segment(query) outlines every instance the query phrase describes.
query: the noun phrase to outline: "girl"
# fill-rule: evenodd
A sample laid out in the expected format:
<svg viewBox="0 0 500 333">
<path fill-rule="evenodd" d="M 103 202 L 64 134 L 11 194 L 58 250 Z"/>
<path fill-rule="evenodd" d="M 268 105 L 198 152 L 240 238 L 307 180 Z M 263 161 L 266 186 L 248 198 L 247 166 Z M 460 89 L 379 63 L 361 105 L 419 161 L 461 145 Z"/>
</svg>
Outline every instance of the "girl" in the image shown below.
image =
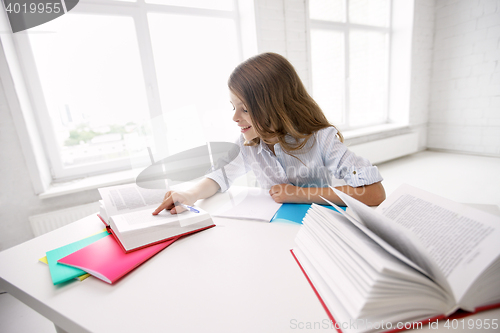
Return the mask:
<svg viewBox="0 0 500 333">
<path fill-rule="evenodd" d="M 240 128 L 242 134 L 237 142 L 240 148 L 238 157 L 224 167 L 224 171 L 218 170 L 208 175 L 192 188 L 186 191 L 170 191 L 166 193 L 164 202 L 153 212 L 154 216 L 164 209 L 169 209 L 172 214 L 186 210 L 175 203 L 191 205 L 197 201 L 211 196 L 220 191 L 226 191 L 233 181 L 250 170 L 254 172 L 261 187 L 270 189 L 269 194 L 277 203 L 313 203 L 326 204 L 320 195 L 339 205 L 344 204 L 329 187 L 333 182 L 333 178 L 344 180 L 346 184 L 335 188 L 369 205 L 379 205 L 385 198 L 385 192 L 381 183 L 382 179 L 376 167 L 367 160 L 357 156 L 348 150 L 344 144 L 342 135 L 328 121 L 320 108 L 307 92 L 293 66 L 283 56 L 273 53 L 265 53 L 250 58 L 235 68 L 228 81 L 231 102 L 234 113 L 233 119 Z"/>
</svg>

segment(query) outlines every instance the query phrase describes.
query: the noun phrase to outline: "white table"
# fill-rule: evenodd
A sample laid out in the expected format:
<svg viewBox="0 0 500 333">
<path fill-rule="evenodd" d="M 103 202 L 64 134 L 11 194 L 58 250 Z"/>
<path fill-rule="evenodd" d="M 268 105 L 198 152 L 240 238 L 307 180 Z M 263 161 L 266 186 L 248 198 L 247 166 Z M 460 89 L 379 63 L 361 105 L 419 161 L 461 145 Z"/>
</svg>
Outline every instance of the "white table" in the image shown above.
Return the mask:
<svg viewBox="0 0 500 333">
<path fill-rule="evenodd" d="M 36 238 L 0 253 L 0 287 L 52 321 L 59 331 L 76 332 L 277 332 L 317 331 L 297 328 L 316 323 L 323 325 L 329 321 L 327 316 L 289 251 L 294 245 L 294 238 L 300 226 L 296 224 L 241 221 L 226 219 L 214 219 L 217 227 L 192 235 L 173 244 L 121 280 L 115 285 L 110 285 L 91 277 L 81 282 L 75 281 L 53 287 L 47 266 L 36 261 L 47 251 L 80 239 L 101 229 L 103 225 L 96 216 L 90 216 L 72 224 Z M 476 315 L 471 318 L 500 318 L 500 309 Z M 321 330 L 327 332 L 336 332 L 331 327 Z"/>
<path fill-rule="evenodd" d="M 53 287 L 47 266 L 36 261 L 47 251 L 77 240 L 103 228 L 97 216 L 90 216 L 72 224 L 0 253 L 0 287 L 49 319 L 58 327 L 69 332 L 275 332 L 291 330 L 290 321 L 294 319 L 301 321 L 320 321 L 327 318 L 319 302 L 289 252 L 299 226 L 291 224 L 235 221 L 226 219 L 215 220 L 217 227 L 192 235 L 173 244 L 114 285 L 109 285 L 94 278 Z"/>
</svg>

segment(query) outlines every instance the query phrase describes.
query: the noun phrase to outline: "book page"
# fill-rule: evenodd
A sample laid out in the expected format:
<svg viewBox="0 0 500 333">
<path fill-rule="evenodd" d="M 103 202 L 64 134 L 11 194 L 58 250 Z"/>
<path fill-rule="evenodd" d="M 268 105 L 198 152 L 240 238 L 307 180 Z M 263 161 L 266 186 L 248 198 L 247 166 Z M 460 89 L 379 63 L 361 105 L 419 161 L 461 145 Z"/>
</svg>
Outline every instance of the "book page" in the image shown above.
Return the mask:
<svg viewBox="0 0 500 333">
<path fill-rule="evenodd" d="M 143 210 L 149 208 L 153 209 L 157 208 L 162 201 L 167 190 L 161 189 L 145 189 L 140 187 L 135 184 L 125 184 L 127 185 L 111 186 L 112 187 L 99 188 L 99 192 L 103 200 L 108 217 L 115 215 L 123 214 Z"/>
<path fill-rule="evenodd" d="M 430 317 L 447 311 L 456 304 L 451 295 L 441 288 L 430 279 L 409 267 L 391 255 L 371 238 L 360 230 L 347 218 L 318 205 L 313 204 L 303 221 L 303 225 L 296 237 L 296 243 L 300 252 L 298 256 L 300 264 L 305 261 L 304 269 L 311 280 L 313 286 L 318 292 L 337 321 L 347 322 L 359 319 L 374 321 L 402 321 L 415 316 Z"/>
<path fill-rule="evenodd" d="M 355 226 L 367 236 L 394 257 L 398 259 L 421 273 L 431 278 L 432 278 L 429 273 L 413 262 L 376 234 L 360 222 L 360 218 L 356 215 L 355 217 L 350 214 L 346 211 L 340 213 L 345 217 Z M 321 198 L 334 207 L 336 208 L 339 207 L 332 202 L 323 197 Z M 352 209 L 348 209 L 353 213 Z"/>
<path fill-rule="evenodd" d="M 167 211 L 161 211 L 158 215 L 146 214 L 142 211 L 137 212 L 133 212 L 112 217 L 115 226 L 120 233 L 135 231 L 161 225 L 164 226 L 169 226 L 186 227 L 206 220 L 209 218 L 209 214 L 199 208 L 199 213 L 195 213 L 190 211 L 186 211 L 179 214 L 171 214 Z"/>
<path fill-rule="evenodd" d="M 269 194 L 269 190 L 258 188 L 242 188 L 237 191 L 232 192 L 232 199 L 213 212 L 212 216 L 231 218 L 256 220 L 268 222 L 271 220 L 281 206 L 281 204 L 276 203 Z"/>
<path fill-rule="evenodd" d="M 144 214 L 144 212 L 132 212 L 122 216 L 121 215 L 119 220 L 117 217 L 113 218 L 115 224 L 120 232 L 141 229 L 157 225 L 172 223 L 178 223 L 179 219 L 177 214 L 171 214 L 165 211 L 161 211 L 158 215 Z"/>
<path fill-rule="evenodd" d="M 414 234 L 424 246 L 428 254 L 437 265 L 449 282 L 458 301 L 481 273 L 487 269 L 500 254 L 500 218 L 464 205 L 446 199 L 408 185 L 403 185 L 383 203 L 377 208 L 383 215 Z"/>
<path fill-rule="evenodd" d="M 334 189 L 335 193 L 355 212 L 365 226 L 382 239 L 422 269 L 437 283 L 444 289 L 451 293 L 451 287 L 443 274 L 437 265 L 429 256 L 426 249 L 417 237 L 408 230 L 369 207 L 344 193 Z"/>
<path fill-rule="evenodd" d="M 359 227 L 348 218 L 318 205 L 313 204 L 313 209 L 309 210 L 308 214 L 304 220 L 304 224 L 310 230 L 315 231 L 314 225 L 322 226 L 323 230 L 316 229 L 315 233 L 324 240 L 324 245 L 329 248 L 339 244 L 343 249 L 343 251 L 336 249 L 330 252 L 340 259 L 348 253 L 345 270 L 348 271 L 364 265 L 359 262 L 361 261 L 372 267 L 372 269 L 382 274 L 386 277 L 403 277 L 406 282 L 410 281 L 425 285 L 433 290 L 433 294 L 440 293 L 448 300 L 449 296 L 443 290 L 423 273 L 421 274 L 415 272 L 412 265 L 405 265 L 406 261 L 401 262 L 400 258 L 394 255 L 372 238 L 373 234 L 369 235 L 364 230 L 360 230 Z M 364 274 L 361 270 L 357 270 L 351 280 L 355 280 Z M 393 285 L 389 286 L 392 290 Z"/>
</svg>

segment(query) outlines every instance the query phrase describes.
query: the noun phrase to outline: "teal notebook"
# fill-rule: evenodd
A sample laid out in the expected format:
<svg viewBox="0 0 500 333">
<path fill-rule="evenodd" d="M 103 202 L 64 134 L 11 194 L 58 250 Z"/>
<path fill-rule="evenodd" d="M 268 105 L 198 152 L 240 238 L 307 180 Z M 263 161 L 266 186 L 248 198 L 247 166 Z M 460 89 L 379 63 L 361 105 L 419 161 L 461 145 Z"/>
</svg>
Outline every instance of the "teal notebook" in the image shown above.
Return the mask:
<svg viewBox="0 0 500 333">
<path fill-rule="evenodd" d="M 107 231 L 104 231 L 90 237 L 85 238 L 81 240 L 61 247 L 50 251 L 46 253 L 51 276 L 54 285 L 62 283 L 77 277 L 86 273 L 86 272 L 82 270 L 57 263 L 57 260 L 61 259 L 72 253 L 77 251 L 91 244 L 100 239 L 109 235 Z"/>
<path fill-rule="evenodd" d="M 311 205 L 312 204 L 302 204 L 284 203 L 278 210 L 270 222 L 289 222 L 302 224 L 302 221 Z M 322 205 L 323 207 L 331 209 L 337 211 L 333 206 L 327 205 Z M 340 207 L 341 209 L 346 210 L 346 207 Z"/>
</svg>

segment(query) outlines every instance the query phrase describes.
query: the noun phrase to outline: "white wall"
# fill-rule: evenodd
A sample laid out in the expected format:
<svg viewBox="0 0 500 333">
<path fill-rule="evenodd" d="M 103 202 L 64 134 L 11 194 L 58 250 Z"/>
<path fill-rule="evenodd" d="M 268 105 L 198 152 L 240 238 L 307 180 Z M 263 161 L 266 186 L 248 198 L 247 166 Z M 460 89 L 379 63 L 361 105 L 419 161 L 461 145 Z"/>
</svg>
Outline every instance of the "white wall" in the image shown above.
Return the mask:
<svg viewBox="0 0 500 333">
<path fill-rule="evenodd" d="M 414 18 L 412 48 L 412 61 L 410 95 L 410 110 L 409 121 L 414 130 L 419 132 L 419 150 L 427 148 L 427 127 L 429 114 L 430 92 L 430 84 L 432 69 L 432 63 L 434 36 L 434 12 L 435 0 L 416 0 L 414 8 Z"/>
<path fill-rule="evenodd" d="M 6 101 L 3 85 L 0 85 L 0 190 L 0 250 L 19 243 L 31 237 L 31 230 L 28 223 L 28 212 L 35 198 L 34 193 L 21 149 L 19 141 L 10 111 Z"/>
<path fill-rule="evenodd" d="M 489 155 L 500 156 L 500 0 L 458 0 L 454 1 L 436 0 L 435 34 L 430 113 L 428 133 L 428 147 L 432 148 Z"/>
<path fill-rule="evenodd" d="M 292 63 L 306 87 L 309 87 L 309 59 L 307 49 L 306 18 L 306 4 L 305 0 L 255 0 L 257 26 L 258 50 L 259 53 L 268 52 L 273 52 L 278 53 L 284 56 Z"/>
</svg>

